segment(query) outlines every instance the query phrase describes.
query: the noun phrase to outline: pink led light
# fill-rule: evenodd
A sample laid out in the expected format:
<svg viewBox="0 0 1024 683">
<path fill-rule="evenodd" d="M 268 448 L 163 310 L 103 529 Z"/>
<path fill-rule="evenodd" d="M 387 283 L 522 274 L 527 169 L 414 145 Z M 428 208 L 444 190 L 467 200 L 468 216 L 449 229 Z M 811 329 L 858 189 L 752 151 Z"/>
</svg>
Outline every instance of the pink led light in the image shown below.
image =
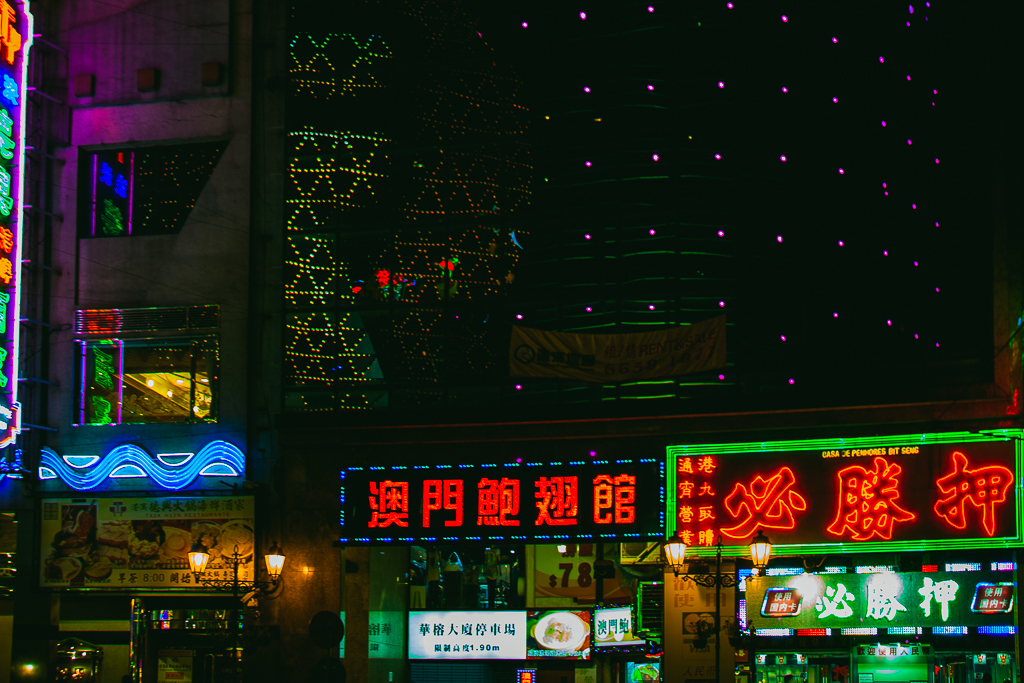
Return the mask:
<svg viewBox="0 0 1024 683">
<path fill-rule="evenodd" d="M 725 234 L 723 230 L 719 230 L 717 233 L 719 237 L 724 237 L 724 233 Z"/>
<path fill-rule="evenodd" d="M 585 234 L 584 236 L 586 240 L 589 240 L 593 237 L 589 234 Z"/>
<path fill-rule="evenodd" d="M 916 339 L 920 338 L 919 337 L 919 336 L 916 332 L 914 335 L 915 340 Z"/>
<path fill-rule="evenodd" d="M 884 191 L 884 196 L 888 196 L 889 195 L 888 191 Z"/>
<path fill-rule="evenodd" d="M 914 10 L 913 5 L 909 5 L 908 7 L 910 15 L 911 14 L 913 14 Z"/>
<path fill-rule="evenodd" d="M 717 153 L 714 155 L 716 160 L 721 160 L 722 157 L 721 156 L 719 153 Z"/>
<path fill-rule="evenodd" d="M 884 63 L 884 59 L 883 56 L 879 56 L 879 61 L 880 63 Z"/>
<path fill-rule="evenodd" d="M 938 164 L 940 163 L 939 158 L 935 158 L 935 163 Z"/>
<path fill-rule="evenodd" d="M 937 95 L 937 90 L 935 89 L 933 89 L 933 94 Z"/>
<path fill-rule="evenodd" d="M 919 264 L 919 262 L 915 260 L 914 262 L 914 266 L 917 267 Z"/>
<path fill-rule="evenodd" d="M 589 161 L 585 161 L 585 166 L 589 168 L 593 164 Z"/>
<path fill-rule="evenodd" d="M 653 229 L 649 229 L 649 235 L 653 236 L 656 234 L 656 230 L 652 228 Z"/>
<path fill-rule="evenodd" d="M 908 145 L 912 145 L 912 140 L 910 139 L 908 139 L 907 142 Z"/>
<path fill-rule="evenodd" d="M 521 463 L 522 462 L 522 458 L 521 457 L 517 457 L 516 460 L 517 463 Z"/>
<path fill-rule="evenodd" d="M 647 10 L 651 14 L 654 10 L 653 6 L 649 6 L 648 5 Z"/>
<path fill-rule="evenodd" d="M 719 307 L 723 307 L 725 306 L 725 302 L 721 300 L 718 303 Z"/>
<path fill-rule="evenodd" d="M 724 380 L 725 378 L 724 374 L 721 374 L 718 376 L 719 380 Z"/>
<path fill-rule="evenodd" d="M 836 312 L 834 312 L 833 315 L 834 318 L 838 318 L 838 313 Z"/>
<path fill-rule="evenodd" d="M 838 240 L 838 246 L 843 247 L 844 245 L 844 244 L 843 240 Z"/>
<path fill-rule="evenodd" d="M 887 326 L 891 326 L 891 320 L 887 320 Z"/>
<path fill-rule="evenodd" d="M 521 25 L 523 28 L 527 28 L 528 27 L 528 23 L 524 21 L 524 22 L 521 23 Z"/>
<path fill-rule="evenodd" d="M 589 455 L 592 457 L 596 457 L 597 453 L 596 451 L 591 450 L 590 452 L 589 450 Z"/>
<path fill-rule="evenodd" d="M 886 127 L 886 123 L 883 119 L 881 122 L 882 127 Z"/>
<path fill-rule="evenodd" d="M 833 97 L 832 100 L 833 103 L 838 103 L 838 101 L 837 97 Z"/>
<path fill-rule="evenodd" d="M 907 81 L 909 81 L 911 80 L 911 76 L 909 75 L 907 75 L 906 78 Z M 909 26 L 909 23 L 908 24 Z"/>
<path fill-rule="evenodd" d="M 653 161 L 657 162 L 660 158 L 658 154 L 656 153 L 652 155 L 652 157 Z"/>
<path fill-rule="evenodd" d="M 782 243 L 783 242 L 783 238 L 781 235 L 777 235 L 776 239 L 778 243 Z"/>
<path fill-rule="evenodd" d="M 649 91 L 653 91 L 654 87 L 652 84 L 648 84 L 647 87 L 647 88 Z"/>
<path fill-rule="evenodd" d="M 935 227 L 939 227 L 939 222 L 935 222 Z"/>
<path fill-rule="evenodd" d="M 788 88 L 784 86 L 783 85 L 782 89 L 781 89 L 783 93 L 788 93 Z"/>
<path fill-rule="evenodd" d="M 788 18 L 786 15 L 782 15 L 781 18 L 782 22 L 784 23 L 788 22 Z"/>
<path fill-rule="evenodd" d="M 833 44 L 837 44 L 838 41 L 836 37 L 832 37 L 831 41 L 832 39 Z"/>
<path fill-rule="evenodd" d="M 591 92 L 591 88 L 589 86 L 585 86 L 584 88 L 584 92 L 586 93 L 590 93 Z"/>
<path fill-rule="evenodd" d="M 910 22 L 908 20 L 906 23 L 907 28 L 908 27 L 910 26 Z"/>
<path fill-rule="evenodd" d="M 791 377 L 788 381 L 788 382 L 790 385 L 794 385 L 795 384 L 795 380 L 792 378 Z"/>
<path fill-rule="evenodd" d="M 937 342 L 936 341 L 935 345 L 937 348 L 941 345 Z"/>
<path fill-rule="evenodd" d="M 585 20 L 587 17 L 586 13 L 583 11 L 582 10 L 579 14 L 581 20 Z"/>
<path fill-rule="evenodd" d="M 845 172 L 843 168 L 839 168 L 838 171 L 839 174 L 844 174 Z"/>
<path fill-rule="evenodd" d="M 648 305 L 648 309 L 652 311 L 655 310 L 655 306 L 652 304 L 653 305 Z"/>
<path fill-rule="evenodd" d="M 912 209 L 916 210 L 917 207 L 916 204 L 912 204 Z"/>
<path fill-rule="evenodd" d="M 781 342 L 782 341 L 784 342 L 787 341 L 787 340 L 785 335 L 780 335 Z"/>
<path fill-rule="evenodd" d="M 883 250 L 883 256 L 888 256 L 889 254 L 889 252 L 887 250 Z"/>
<path fill-rule="evenodd" d="M 938 293 L 940 290 L 938 286 L 937 288 L 936 286 L 935 291 Z"/>
<path fill-rule="evenodd" d="M 717 84 L 720 89 L 724 88 L 724 82 L 720 81 Z"/>
<path fill-rule="evenodd" d="M 786 155 L 780 155 L 780 161 L 785 162 L 787 161 L 787 159 Z"/>
<path fill-rule="evenodd" d="M 727 8 L 729 9 L 733 9 L 734 7 L 733 3 L 731 2 L 727 2 Z"/>
<path fill-rule="evenodd" d="M 885 182 L 883 182 L 882 185 L 883 188 L 887 188 L 887 183 Z"/>
<path fill-rule="evenodd" d="M 514 386 L 517 391 L 522 389 L 522 385 L 518 384 Z"/>
<path fill-rule="evenodd" d="M 521 314 L 516 314 L 516 318 L 519 320 L 523 319 L 523 315 Z"/>
<path fill-rule="evenodd" d="M 586 312 L 592 312 L 592 307 L 588 306 L 585 309 Z"/>
</svg>

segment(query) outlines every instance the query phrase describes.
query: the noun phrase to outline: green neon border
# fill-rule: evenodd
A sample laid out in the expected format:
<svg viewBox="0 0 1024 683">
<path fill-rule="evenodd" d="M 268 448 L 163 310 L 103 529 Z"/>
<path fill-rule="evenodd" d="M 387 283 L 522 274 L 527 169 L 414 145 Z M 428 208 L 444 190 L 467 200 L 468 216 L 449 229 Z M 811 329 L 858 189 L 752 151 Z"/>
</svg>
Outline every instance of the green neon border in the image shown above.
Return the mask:
<svg viewBox="0 0 1024 683">
<path fill-rule="evenodd" d="M 941 539 L 860 543 L 781 544 L 773 546 L 773 555 L 855 553 L 897 551 L 903 552 L 997 548 L 1009 548 L 1022 545 L 1021 531 L 1024 527 L 1024 483 L 1021 476 L 1024 471 L 1024 430 L 1014 429 L 969 431 L 866 437 L 714 444 L 676 445 L 667 447 L 667 501 L 666 538 L 675 537 L 677 513 L 675 458 L 683 456 L 742 454 L 807 450 L 836 450 L 848 448 L 899 445 L 921 445 L 1015 441 L 1016 479 L 1014 488 L 1016 496 L 1016 536 L 993 538 Z M 686 556 L 699 557 L 713 557 L 717 550 L 713 547 L 688 547 Z M 723 546 L 723 555 L 745 557 L 749 555 L 749 545 Z"/>
</svg>

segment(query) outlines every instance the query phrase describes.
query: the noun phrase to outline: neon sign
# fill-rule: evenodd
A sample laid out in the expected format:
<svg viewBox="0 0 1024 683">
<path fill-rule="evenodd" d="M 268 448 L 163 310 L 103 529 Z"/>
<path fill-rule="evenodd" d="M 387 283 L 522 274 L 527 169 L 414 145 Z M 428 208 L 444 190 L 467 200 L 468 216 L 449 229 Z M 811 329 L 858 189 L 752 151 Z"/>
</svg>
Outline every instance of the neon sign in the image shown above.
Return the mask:
<svg viewBox="0 0 1024 683">
<path fill-rule="evenodd" d="M 12 4 L 7 0 L 0 0 L 0 122 L 0 448 L 10 445 L 20 432 L 20 406 L 18 402 L 18 357 L 20 309 L 21 253 L 25 156 L 24 136 L 26 111 L 28 53 L 32 43 L 33 21 L 28 1 Z"/>
<path fill-rule="evenodd" d="M 757 629 L 781 626 L 796 629 L 834 628 L 878 628 L 964 626 L 997 626 L 1013 624 L 1014 583 L 992 583 L 990 572 L 960 573 L 889 572 L 874 574 L 803 574 L 791 576 L 752 577 L 747 579 L 747 619 L 750 626 Z"/>
<path fill-rule="evenodd" d="M 686 543 L 692 556 L 710 556 L 718 534 L 734 545 L 725 551 L 745 556 L 750 538 L 762 528 L 780 552 L 850 552 L 1011 547 L 1024 542 L 1024 506 L 1017 485 L 1024 467 L 1023 432 L 1015 429 L 970 434 L 966 432 L 822 440 L 672 446 L 668 448 L 669 503 L 667 513 L 668 532 Z"/>
<path fill-rule="evenodd" d="M 643 539 L 664 537 L 665 461 L 650 458 L 633 460 L 540 463 L 533 462 L 499 465 L 450 465 L 349 468 L 342 471 L 342 542 L 478 541 L 483 540 L 551 541 L 559 539 Z"/>
</svg>

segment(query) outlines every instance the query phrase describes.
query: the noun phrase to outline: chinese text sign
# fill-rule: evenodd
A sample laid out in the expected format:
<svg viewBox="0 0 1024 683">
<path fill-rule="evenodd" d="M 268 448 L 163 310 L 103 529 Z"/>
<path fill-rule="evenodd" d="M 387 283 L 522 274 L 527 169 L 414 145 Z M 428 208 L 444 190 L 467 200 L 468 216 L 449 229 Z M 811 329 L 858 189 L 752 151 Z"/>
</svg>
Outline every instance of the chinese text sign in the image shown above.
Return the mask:
<svg viewBox="0 0 1024 683">
<path fill-rule="evenodd" d="M 12 443 L 20 430 L 20 420 L 18 398 L 18 357 L 22 248 L 24 171 L 25 167 L 25 135 L 28 55 L 33 36 L 33 19 L 27 1 L 0 0 L 0 448 Z"/>
<path fill-rule="evenodd" d="M 1003 546 L 1007 540 L 1019 539 L 1018 502 L 1014 484 L 1020 477 L 1014 440 L 982 440 L 977 442 L 912 444 L 909 437 L 905 442 L 871 446 L 801 450 L 744 451 L 728 452 L 721 447 L 708 454 L 697 447 L 670 447 L 670 526 L 687 546 L 711 548 L 720 533 L 726 545 L 746 545 L 760 529 L 777 545 L 819 545 L 935 541 L 954 548 L 959 541 L 975 543 L 982 538 Z"/>
<path fill-rule="evenodd" d="M 526 660 L 526 613 L 522 611 L 480 611 L 418 612 L 409 612 L 409 659 L 497 659 Z"/>
<path fill-rule="evenodd" d="M 780 577 L 747 578 L 747 619 L 750 626 L 756 628 L 795 628 L 800 629 L 858 627 L 909 627 L 1013 625 L 1012 607 L 1016 587 L 1006 580 L 1010 573 L 990 572 L 908 572 L 902 573 L 801 575 Z"/>
<path fill-rule="evenodd" d="M 665 470 L 663 461 L 654 458 L 611 462 L 531 463 L 514 466 L 450 466 L 371 468 L 352 468 L 342 471 L 342 541 L 367 543 L 391 541 L 513 539 L 523 541 L 589 538 L 609 540 L 620 538 L 662 538 L 664 530 Z"/>
</svg>

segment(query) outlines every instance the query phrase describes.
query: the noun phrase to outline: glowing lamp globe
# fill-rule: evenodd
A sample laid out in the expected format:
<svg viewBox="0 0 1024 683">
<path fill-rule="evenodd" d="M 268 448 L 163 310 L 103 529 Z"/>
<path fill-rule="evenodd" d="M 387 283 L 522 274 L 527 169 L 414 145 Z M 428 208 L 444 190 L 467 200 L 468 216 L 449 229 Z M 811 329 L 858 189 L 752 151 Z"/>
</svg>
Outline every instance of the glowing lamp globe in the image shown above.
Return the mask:
<svg viewBox="0 0 1024 683">
<path fill-rule="evenodd" d="M 280 548 L 274 543 L 269 552 L 265 557 L 268 573 L 273 581 L 277 581 L 282 572 L 284 563 L 286 558 Z"/>
<path fill-rule="evenodd" d="M 757 535 L 753 538 L 750 544 L 751 559 L 755 567 L 761 569 L 765 568 L 770 558 L 772 549 L 772 545 L 768 537 L 763 534 L 763 531 L 759 530 Z"/>
<path fill-rule="evenodd" d="M 203 550 L 202 547 L 197 545 L 193 547 L 192 551 L 188 554 L 188 558 L 191 571 L 195 574 L 199 574 L 203 573 L 210 559 L 210 555 Z"/>
<path fill-rule="evenodd" d="M 663 547 L 667 563 L 672 567 L 674 575 L 678 575 L 683 568 L 685 556 L 686 548 L 685 544 L 676 539 L 670 539 L 665 543 Z"/>
</svg>

